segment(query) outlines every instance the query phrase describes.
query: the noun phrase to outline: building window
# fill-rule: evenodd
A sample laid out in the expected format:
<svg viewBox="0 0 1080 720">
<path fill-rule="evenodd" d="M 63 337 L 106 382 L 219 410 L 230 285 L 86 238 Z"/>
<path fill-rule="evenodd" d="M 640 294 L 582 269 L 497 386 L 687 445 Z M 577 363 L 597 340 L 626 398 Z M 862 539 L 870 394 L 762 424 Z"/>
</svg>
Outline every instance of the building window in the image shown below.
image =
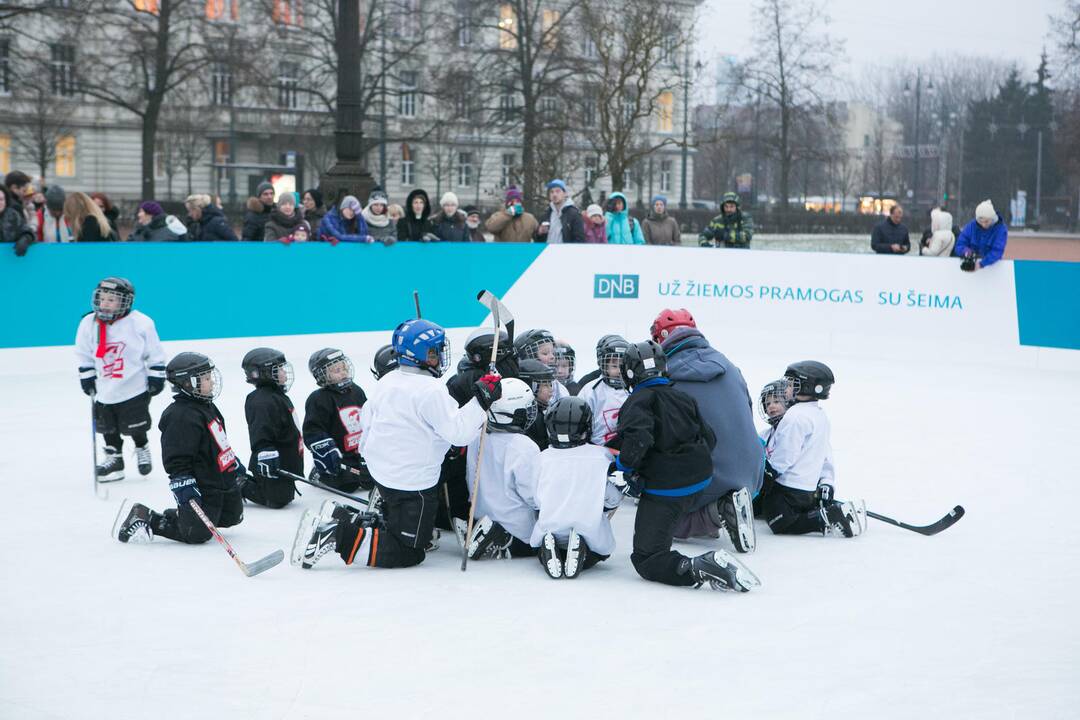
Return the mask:
<svg viewBox="0 0 1080 720">
<path fill-rule="evenodd" d="M 220 106 L 228 106 L 232 104 L 233 83 L 233 79 L 231 66 L 223 62 L 213 63 L 211 71 L 211 100 L 213 105 Z"/>
<path fill-rule="evenodd" d="M 279 24 L 297 27 L 303 27 L 303 21 L 302 8 L 301 6 L 302 0 L 274 0 L 272 14 L 272 18 L 274 22 Z"/>
<path fill-rule="evenodd" d="M 417 86 L 417 73 L 414 71 L 405 71 L 401 73 L 398 109 L 398 114 L 403 117 L 411 118 L 416 116 Z"/>
<path fill-rule="evenodd" d="M 501 157 L 501 186 L 507 188 L 516 183 L 516 175 L 517 159 L 515 154 L 511 153 L 504 153 Z"/>
<path fill-rule="evenodd" d="M 0 173 L 5 175 L 11 171 L 11 144 L 12 140 L 10 135 L 0 135 Z"/>
<path fill-rule="evenodd" d="M 459 152 L 457 155 L 457 183 L 459 187 L 470 187 L 473 182 L 473 164 L 472 166 L 473 154 L 470 152 Z"/>
<path fill-rule="evenodd" d="M 159 14 L 159 4 L 158 0 L 134 0 L 134 9 L 138 12 L 143 12 L 156 15 Z"/>
<path fill-rule="evenodd" d="M 473 41 L 473 23 L 471 15 L 471 0 L 459 0 L 457 4 L 457 12 L 458 16 L 457 27 L 457 42 L 459 47 L 463 48 L 471 46 Z"/>
<path fill-rule="evenodd" d="M 585 187 L 591 187 L 596 182 L 598 167 L 598 158 L 595 156 L 590 156 L 585 158 Z"/>
<path fill-rule="evenodd" d="M 408 187 L 414 184 L 415 171 L 414 173 L 414 162 L 410 147 L 406 142 L 401 145 L 401 185 Z"/>
<path fill-rule="evenodd" d="M 450 82 L 453 83 L 454 100 L 453 100 L 455 116 L 464 119 L 471 118 L 472 114 L 472 104 L 473 100 L 472 91 L 468 76 L 464 75 L 458 75 L 450 77 Z"/>
<path fill-rule="evenodd" d="M 590 35 L 586 34 L 583 37 L 583 43 L 582 50 L 584 58 L 593 58 L 597 57 L 597 46 L 595 40 Z"/>
<path fill-rule="evenodd" d="M 637 108 L 635 100 L 632 96 L 628 95 L 623 97 L 622 106 L 622 118 L 624 126 L 628 126 L 631 125 L 636 113 Z"/>
<path fill-rule="evenodd" d="M 421 29 L 421 15 L 420 0 L 401 0 L 401 12 L 398 17 L 397 30 L 396 34 L 400 37 L 407 38 L 419 38 Z"/>
<path fill-rule="evenodd" d="M 558 112 L 558 102 L 556 97 L 552 96 L 545 96 L 540 99 L 540 111 L 544 118 L 550 122 L 555 118 Z"/>
<path fill-rule="evenodd" d="M 659 184 L 661 192 L 671 192 L 671 187 L 672 169 L 673 163 L 671 160 L 662 160 L 660 163 Z"/>
<path fill-rule="evenodd" d="M 299 67 L 294 63 L 282 63 L 279 69 L 279 73 L 277 81 L 278 89 L 278 105 L 280 108 L 293 110 L 298 108 Z"/>
<path fill-rule="evenodd" d="M 677 53 L 677 46 L 679 42 L 679 37 L 677 31 L 669 31 L 665 36 L 662 46 L 662 57 L 671 67 L 677 67 L 678 62 Z"/>
<path fill-rule="evenodd" d="M 239 16 L 239 0 L 206 0 L 205 7 L 205 17 L 209 20 L 237 20 Z"/>
<path fill-rule="evenodd" d="M 673 132 L 674 109 L 673 106 L 673 95 L 671 91 L 664 91 L 659 94 L 657 101 L 657 116 L 658 122 L 657 131 L 663 133 L 669 133 Z"/>
<path fill-rule="evenodd" d="M 11 66 L 11 40 L 8 38 L 0 38 L 0 95 L 7 95 L 11 93 L 12 89 Z"/>
<path fill-rule="evenodd" d="M 75 49 L 74 45 L 64 44 L 52 44 L 51 49 L 51 60 L 50 69 L 52 94 L 67 97 L 75 94 L 75 76 L 74 71 Z"/>
<path fill-rule="evenodd" d="M 501 4 L 499 11 L 500 17 L 498 25 L 500 29 L 499 36 L 499 48 L 505 50 L 517 49 L 517 21 L 513 7 L 509 4 Z"/>
<path fill-rule="evenodd" d="M 55 174 L 59 177 L 74 177 L 76 174 L 76 141 L 75 136 L 62 136 L 56 143 L 55 154 Z"/>
<path fill-rule="evenodd" d="M 507 123 L 513 122 L 516 116 L 516 97 L 513 87 L 505 87 L 499 101 L 499 106 L 500 120 Z"/>
<path fill-rule="evenodd" d="M 582 102 L 582 110 L 581 119 L 584 127 L 595 127 L 596 123 L 597 105 L 595 100 L 590 97 L 586 97 Z"/>
<path fill-rule="evenodd" d="M 555 28 L 559 24 L 560 14 L 559 10 L 549 9 L 543 9 L 541 18 L 542 38 L 544 48 L 548 50 L 554 50 L 558 43 L 558 33 Z"/>
</svg>

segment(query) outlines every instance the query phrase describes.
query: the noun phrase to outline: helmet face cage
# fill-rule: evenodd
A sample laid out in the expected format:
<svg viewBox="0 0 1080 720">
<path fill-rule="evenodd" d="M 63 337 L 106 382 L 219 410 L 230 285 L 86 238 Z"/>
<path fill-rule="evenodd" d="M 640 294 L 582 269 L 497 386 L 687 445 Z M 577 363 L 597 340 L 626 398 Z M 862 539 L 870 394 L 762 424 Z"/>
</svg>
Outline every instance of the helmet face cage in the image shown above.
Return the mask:
<svg viewBox="0 0 1080 720">
<path fill-rule="evenodd" d="M 420 368 L 429 371 L 437 377 L 442 375 L 450 366 L 451 345 L 442 328 L 424 320 L 410 320 L 398 326 L 393 335 L 393 348 L 397 354 L 399 365 L 406 365 Z M 438 366 L 432 366 L 431 361 L 437 358 Z M 435 358 L 431 357 L 434 352 Z"/>
<path fill-rule="evenodd" d="M 536 422 L 538 414 L 538 404 L 534 398 L 526 408 L 517 408 L 510 418 L 503 413 L 497 413 L 494 405 L 488 412 L 488 428 L 494 430 L 523 433 Z"/>
<path fill-rule="evenodd" d="M 294 369 L 291 362 L 287 361 L 275 364 L 269 367 L 269 376 L 267 379 L 277 384 L 284 392 L 288 392 L 291 388 L 295 379 Z"/>
<path fill-rule="evenodd" d="M 343 390 L 351 383 L 354 377 L 354 365 L 347 355 L 341 353 L 335 355 L 315 368 L 313 375 L 319 387 L 328 387 Z"/>
<path fill-rule="evenodd" d="M 622 363 L 627 349 L 626 345 L 616 345 L 606 347 L 597 353 L 597 362 L 603 381 L 612 388 L 619 389 L 625 389 L 627 385 L 622 373 Z"/>
<path fill-rule="evenodd" d="M 554 347 L 555 356 L 556 360 L 554 369 L 557 377 L 561 382 L 574 381 L 576 366 L 576 355 L 572 347 L 564 344 L 556 343 Z"/>
<path fill-rule="evenodd" d="M 444 336 L 440 345 L 436 347 L 429 347 L 429 361 L 433 351 L 437 353 L 438 361 L 437 375 L 440 376 L 450 367 L 451 361 L 450 359 L 451 351 L 449 339 Z"/>
<path fill-rule="evenodd" d="M 196 399 L 207 402 L 211 402 L 219 396 L 222 390 L 222 377 L 217 367 L 211 366 L 195 374 L 189 376 L 183 380 L 180 386 L 181 390 Z"/>
<path fill-rule="evenodd" d="M 530 359 L 535 359 L 555 369 L 557 360 L 554 337 L 547 331 L 535 331 L 522 343 L 517 346 L 516 350 L 519 360 Z"/>
<path fill-rule="evenodd" d="M 97 319 L 108 322 L 121 318 L 130 312 L 134 295 L 111 281 L 103 281 L 95 289 L 92 295 L 92 307 Z"/>
<path fill-rule="evenodd" d="M 792 401 L 787 395 L 788 388 L 791 386 L 789 377 L 766 384 L 759 395 L 758 413 L 762 420 L 774 426 L 778 424 L 786 411 L 792 405 Z"/>
</svg>

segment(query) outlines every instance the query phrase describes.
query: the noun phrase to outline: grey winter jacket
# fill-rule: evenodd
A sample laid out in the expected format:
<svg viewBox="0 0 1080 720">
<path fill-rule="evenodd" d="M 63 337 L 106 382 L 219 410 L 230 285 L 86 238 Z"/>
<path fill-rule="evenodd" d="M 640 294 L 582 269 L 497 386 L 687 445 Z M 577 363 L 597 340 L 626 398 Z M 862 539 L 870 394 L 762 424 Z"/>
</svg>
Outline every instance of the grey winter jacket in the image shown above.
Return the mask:
<svg viewBox="0 0 1080 720">
<path fill-rule="evenodd" d="M 739 369 L 723 354 L 713 348 L 699 331 L 693 328 L 677 328 L 661 344 L 668 357 L 666 366 L 676 388 L 696 399 L 703 418 L 715 433 L 718 441 L 712 451 L 714 472 L 712 482 L 703 492 L 694 509 L 699 509 L 731 490 L 746 487 L 753 498 L 762 486 L 764 457 L 762 445 L 754 425 L 752 404 L 746 383 Z"/>
</svg>

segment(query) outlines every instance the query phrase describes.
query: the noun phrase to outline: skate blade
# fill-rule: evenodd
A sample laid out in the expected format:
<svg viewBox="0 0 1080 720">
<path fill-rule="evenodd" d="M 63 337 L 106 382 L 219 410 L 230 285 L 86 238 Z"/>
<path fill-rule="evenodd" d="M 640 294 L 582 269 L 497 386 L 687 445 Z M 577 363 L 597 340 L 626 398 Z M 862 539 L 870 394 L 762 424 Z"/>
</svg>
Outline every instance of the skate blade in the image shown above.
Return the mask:
<svg viewBox="0 0 1080 720">
<path fill-rule="evenodd" d="M 549 533 L 543 537 L 543 546 L 548 554 L 548 558 L 544 564 L 546 570 L 550 577 L 557 580 L 563 576 L 563 566 L 558 554 L 558 549 L 553 535 Z"/>
<path fill-rule="evenodd" d="M 855 518 L 859 529 L 855 536 L 865 533 L 869 526 L 868 521 L 867 510 L 865 500 L 859 499 L 858 500 L 850 501 L 854 507 L 855 511 Z"/>
<path fill-rule="evenodd" d="M 113 471 L 115 472 L 97 476 L 97 484 L 103 484 L 117 482 L 125 479 L 124 471 Z"/>
<path fill-rule="evenodd" d="M 120 507 L 114 519 L 111 529 L 110 537 L 115 540 L 119 540 L 119 526 L 130 510 L 132 503 L 128 498 L 123 498 L 121 502 Z"/>
<path fill-rule="evenodd" d="M 572 529 L 568 539 L 566 559 L 563 569 L 564 578 L 573 579 L 577 577 L 580 570 L 582 559 L 580 556 L 581 544 L 580 536 Z"/>
<path fill-rule="evenodd" d="M 737 515 L 740 520 L 738 530 L 741 541 L 742 547 L 747 548 L 742 552 L 751 553 L 756 549 L 756 529 L 754 523 L 752 504 L 748 491 L 744 488 L 734 494 L 733 499 Z"/>
<path fill-rule="evenodd" d="M 291 550 L 290 557 L 290 563 L 295 566 L 301 565 L 307 545 L 313 529 L 313 519 L 317 518 L 316 512 L 308 508 L 304 513 L 299 523 Z M 309 569 L 311 565 L 307 565 L 304 569 Z"/>
<path fill-rule="evenodd" d="M 729 589 L 741 592 L 748 592 L 753 589 L 761 587 L 762 583 L 759 577 L 736 557 L 725 553 L 724 560 L 735 569 L 735 581 L 741 587 Z"/>
</svg>

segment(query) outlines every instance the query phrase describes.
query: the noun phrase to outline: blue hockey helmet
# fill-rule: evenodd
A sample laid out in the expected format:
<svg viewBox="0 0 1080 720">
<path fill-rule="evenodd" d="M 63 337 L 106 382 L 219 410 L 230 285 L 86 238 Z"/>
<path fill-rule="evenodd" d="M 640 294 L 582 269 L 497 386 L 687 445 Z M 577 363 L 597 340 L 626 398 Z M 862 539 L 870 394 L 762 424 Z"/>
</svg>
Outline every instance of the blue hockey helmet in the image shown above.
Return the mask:
<svg viewBox="0 0 1080 720">
<path fill-rule="evenodd" d="M 413 319 L 401 323 L 395 330 L 393 334 L 392 346 L 398 358 L 399 365 L 417 367 L 427 370 L 437 377 L 441 376 L 450 366 L 450 351 L 449 342 L 442 327 L 425 319 Z M 429 358 L 433 351 L 438 359 L 438 367 L 430 365 Z"/>
</svg>

